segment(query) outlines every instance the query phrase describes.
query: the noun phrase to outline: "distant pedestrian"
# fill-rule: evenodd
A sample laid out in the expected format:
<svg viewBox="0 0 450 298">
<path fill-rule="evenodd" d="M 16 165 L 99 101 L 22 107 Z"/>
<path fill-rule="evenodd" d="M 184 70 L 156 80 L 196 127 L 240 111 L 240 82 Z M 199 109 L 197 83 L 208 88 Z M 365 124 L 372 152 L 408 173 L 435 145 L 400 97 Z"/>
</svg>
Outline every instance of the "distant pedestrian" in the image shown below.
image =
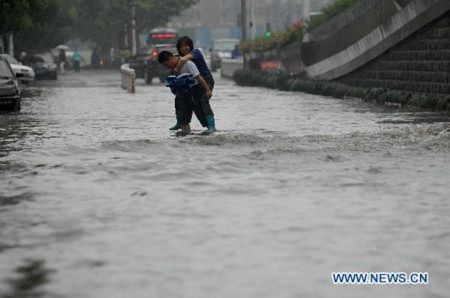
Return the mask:
<svg viewBox="0 0 450 298">
<path fill-rule="evenodd" d="M 64 74 L 66 61 L 66 53 L 64 49 L 60 49 L 59 55 L 58 57 L 58 61 L 61 75 L 62 74 Z"/>
<path fill-rule="evenodd" d="M 73 60 L 74 71 L 77 72 L 81 71 L 80 70 L 81 60 L 82 59 L 80 51 L 77 49 L 75 49 L 72 60 Z"/>
<path fill-rule="evenodd" d="M 235 45 L 235 46 L 231 53 L 231 59 L 236 59 L 240 57 L 242 57 L 242 53 L 240 52 L 239 45 Z"/>
<path fill-rule="evenodd" d="M 97 68 L 99 66 L 100 62 L 100 56 L 99 52 L 97 48 L 96 47 L 92 53 L 91 58 L 91 65 L 95 68 Z"/>
<path fill-rule="evenodd" d="M 19 60 L 20 60 L 20 61 L 23 65 L 27 65 L 29 64 L 29 60 L 27 55 L 25 51 L 24 51 L 22 52 L 21 52 Z"/>
</svg>

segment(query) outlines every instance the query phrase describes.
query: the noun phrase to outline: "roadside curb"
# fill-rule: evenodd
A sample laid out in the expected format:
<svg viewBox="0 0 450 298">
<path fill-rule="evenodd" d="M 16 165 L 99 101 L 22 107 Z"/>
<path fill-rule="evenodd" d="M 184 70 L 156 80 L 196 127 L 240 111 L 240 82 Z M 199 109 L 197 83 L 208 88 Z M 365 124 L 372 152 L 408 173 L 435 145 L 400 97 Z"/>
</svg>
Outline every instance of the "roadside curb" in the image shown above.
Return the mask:
<svg viewBox="0 0 450 298">
<path fill-rule="evenodd" d="M 379 88 L 365 88 L 349 86 L 341 83 L 315 80 L 308 79 L 304 76 L 295 76 L 295 77 L 279 74 L 270 74 L 262 71 L 242 70 L 236 70 L 233 76 L 234 81 L 241 86 L 257 86 L 264 87 L 286 91 L 294 91 L 333 97 L 341 99 L 348 98 L 360 98 L 366 101 L 389 105 L 410 106 L 437 111 L 450 112 L 450 95 L 439 94 L 419 93 L 407 91 Z"/>
</svg>

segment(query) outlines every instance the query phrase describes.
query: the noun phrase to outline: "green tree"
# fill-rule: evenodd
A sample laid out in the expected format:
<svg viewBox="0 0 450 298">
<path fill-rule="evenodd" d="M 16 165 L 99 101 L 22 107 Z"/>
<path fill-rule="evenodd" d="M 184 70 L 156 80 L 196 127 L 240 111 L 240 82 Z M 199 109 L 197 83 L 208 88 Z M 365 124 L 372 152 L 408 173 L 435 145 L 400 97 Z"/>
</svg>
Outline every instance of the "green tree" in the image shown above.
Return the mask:
<svg viewBox="0 0 450 298">
<path fill-rule="evenodd" d="M 48 0 L 0 0 L 0 34 L 4 34 L 8 32 L 17 32 L 31 27 L 39 14 L 44 10 L 45 10 L 48 4 Z"/>
<path fill-rule="evenodd" d="M 29 53 L 47 50 L 76 37 L 94 42 L 105 50 L 112 46 L 120 47 L 131 26 L 131 6 L 135 6 L 136 33 L 139 33 L 157 26 L 162 26 L 173 16 L 178 15 L 181 11 L 198 2 L 197 0 L 77 0 L 0 0 L 0 35 L 10 32 L 14 32 L 16 39 L 16 52 L 25 51 Z"/>
<path fill-rule="evenodd" d="M 16 33 L 16 52 L 26 51 L 32 54 L 38 52 L 45 51 L 72 38 L 76 37 L 73 27 L 78 17 L 78 11 L 76 2 L 68 0 L 45 0 L 47 3 L 46 8 L 39 11 L 30 12 L 34 21 L 33 26 L 27 28 Z"/>
<path fill-rule="evenodd" d="M 127 32 L 131 27 L 131 6 L 135 6 L 136 33 L 138 34 L 144 30 L 163 25 L 168 21 L 170 17 L 178 15 L 185 9 L 198 2 L 198 0 L 99 0 L 95 1 L 89 0 L 79 0 L 79 21 L 77 27 L 77 31 L 80 37 L 94 41 L 105 49 L 111 46 L 120 46 Z"/>
<path fill-rule="evenodd" d="M 179 15 L 182 11 L 188 8 L 200 0 L 167 0 L 163 1 L 147 0 L 136 0 L 136 7 L 137 30 L 140 32 L 145 29 L 149 30 L 157 26 L 161 26 L 168 22 L 171 17 Z"/>
<path fill-rule="evenodd" d="M 88 0 L 78 0 L 79 16 L 77 24 L 76 22 L 75 30 L 80 38 L 84 40 L 90 40 L 103 47 L 107 48 L 112 45 L 116 45 L 122 37 L 127 19 L 129 15 L 128 11 L 127 0 L 98 0 L 94 1 Z"/>
</svg>

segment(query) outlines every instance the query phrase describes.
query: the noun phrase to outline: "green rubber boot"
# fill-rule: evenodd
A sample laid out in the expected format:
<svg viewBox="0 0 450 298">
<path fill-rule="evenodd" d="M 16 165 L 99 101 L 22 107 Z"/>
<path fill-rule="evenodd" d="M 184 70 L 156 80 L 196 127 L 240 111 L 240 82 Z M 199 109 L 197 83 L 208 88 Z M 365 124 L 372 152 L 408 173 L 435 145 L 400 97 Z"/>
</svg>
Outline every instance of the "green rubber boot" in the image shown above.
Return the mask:
<svg viewBox="0 0 450 298">
<path fill-rule="evenodd" d="M 214 115 L 208 115 L 206 116 L 207 124 L 208 129 L 202 132 L 202 135 L 209 135 L 214 133 L 215 132 L 216 132 L 215 124 L 215 120 Z"/>
</svg>

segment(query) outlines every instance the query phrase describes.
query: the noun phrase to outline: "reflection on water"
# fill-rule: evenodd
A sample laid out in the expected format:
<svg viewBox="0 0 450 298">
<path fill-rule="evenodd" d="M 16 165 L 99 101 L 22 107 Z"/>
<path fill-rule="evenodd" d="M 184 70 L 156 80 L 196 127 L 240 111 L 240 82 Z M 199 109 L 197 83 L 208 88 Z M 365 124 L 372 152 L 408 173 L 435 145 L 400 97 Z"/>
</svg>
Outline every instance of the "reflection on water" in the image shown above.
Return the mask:
<svg viewBox="0 0 450 298">
<path fill-rule="evenodd" d="M 33 195 L 29 193 L 21 193 L 23 194 L 8 196 L 0 196 L 0 206 L 13 205 L 15 205 L 21 202 L 22 201 L 32 201 Z"/>
<path fill-rule="evenodd" d="M 32 88 L 20 114 L 0 115 L 0 277 L 6 277 L 26 258 L 51 261 L 55 279 L 44 287 L 51 293 L 60 293 L 66 297 L 344 297 L 446 297 L 450 270 L 449 165 L 450 133 L 447 115 L 375 106 L 355 100 L 343 100 L 256 88 L 241 88 L 219 78 L 212 103 L 220 132 L 212 136 L 200 136 L 201 128 L 195 119 L 192 124 L 195 134 L 179 138 L 167 130 L 174 123 L 173 98 L 165 86 L 138 84 L 135 96 L 118 89 L 119 76 L 114 73 L 83 72 L 65 76 L 59 81 Z M 332 271 L 425 271 L 430 273 L 430 285 L 418 287 L 334 287 L 329 279 Z"/>
<path fill-rule="evenodd" d="M 8 278 L 7 283 L 9 286 L 9 290 L 4 293 L 0 293 L 0 298 L 36 298 L 53 297 L 40 288 L 48 282 L 50 274 L 54 273 L 55 270 L 47 269 L 43 260 L 26 259 L 23 265 L 19 266 L 15 271 L 17 276 L 13 278 Z"/>
</svg>

